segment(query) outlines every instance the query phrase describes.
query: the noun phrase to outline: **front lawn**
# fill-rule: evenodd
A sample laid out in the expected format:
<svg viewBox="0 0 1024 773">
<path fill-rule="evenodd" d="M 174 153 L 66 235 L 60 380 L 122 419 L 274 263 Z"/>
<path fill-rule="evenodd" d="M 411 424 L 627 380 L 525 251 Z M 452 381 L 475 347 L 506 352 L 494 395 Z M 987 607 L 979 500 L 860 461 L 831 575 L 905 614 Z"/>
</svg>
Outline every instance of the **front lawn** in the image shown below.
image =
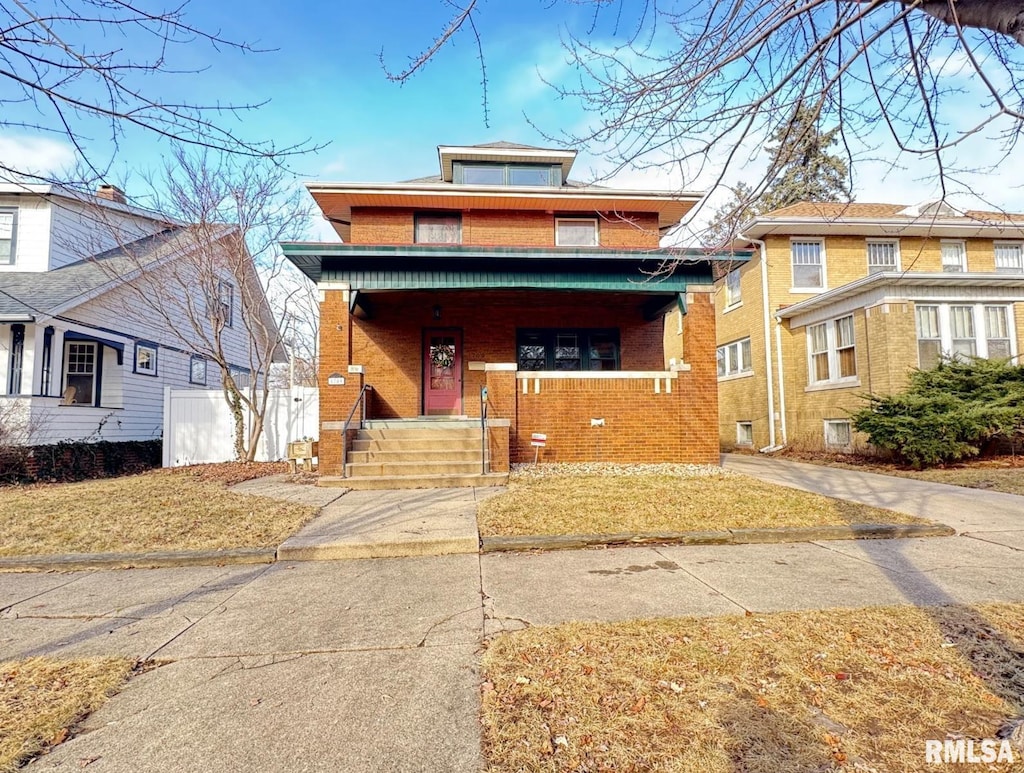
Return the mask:
<svg viewBox="0 0 1024 773">
<path fill-rule="evenodd" d="M 611 534 L 674 531 L 716 531 L 734 528 L 798 527 L 863 523 L 927 523 L 923 519 L 783 487 L 715 467 L 690 465 L 538 465 L 513 472 L 507 492 L 482 502 L 477 516 L 481 536 Z"/>
<path fill-rule="evenodd" d="M 134 661 L 121 658 L 99 658 L 68 660 L 34 658 L 0 663 L 0 773 L 12 773 L 29 759 L 66 738 L 74 725 L 99 707 L 127 681 L 136 666 Z"/>
<path fill-rule="evenodd" d="M 225 485 L 259 474 L 267 474 L 266 467 L 238 465 L 207 465 L 163 470 L 156 470 L 137 475 L 75 483 L 0 487 L 0 556 L 76 553 L 208 550 L 244 547 L 274 547 L 317 514 L 317 508 L 230 492 Z"/>
<path fill-rule="evenodd" d="M 777 773 L 781 771 L 906 771 L 932 769 L 925 761 L 925 740 L 993 738 L 1003 724 L 1024 713 L 1024 604 L 920 609 L 905 607 L 589 624 L 574 623 L 501 635 L 490 643 L 483 662 L 482 717 L 486 769 L 493 773 L 575 771 L 685 771 L 689 773 Z M 967 767 L 996 771 L 1020 769 L 1008 764 Z M 1015 749 L 1018 765 L 1024 751 Z"/>
</svg>

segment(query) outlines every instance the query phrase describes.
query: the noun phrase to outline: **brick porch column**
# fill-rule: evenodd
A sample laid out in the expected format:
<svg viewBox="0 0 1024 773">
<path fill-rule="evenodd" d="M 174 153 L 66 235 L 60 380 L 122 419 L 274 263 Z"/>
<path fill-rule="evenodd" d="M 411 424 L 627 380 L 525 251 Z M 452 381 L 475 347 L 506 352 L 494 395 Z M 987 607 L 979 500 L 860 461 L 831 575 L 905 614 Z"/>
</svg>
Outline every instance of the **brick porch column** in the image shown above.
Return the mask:
<svg viewBox="0 0 1024 773">
<path fill-rule="evenodd" d="M 324 424 L 344 422 L 358 397 L 362 385 L 360 376 L 348 374 L 348 367 L 351 363 L 351 328 L 348 304 L 350 292 L 346 289 L 333 287 L 320 289 L 320 357 L 318 383 L 319 389 L 319 419 L 321 424 L 319 442 L 319 472 L 323 475 L 341 475 L 342 439 L 340 429 L 325 429 Z M 327 382 L 332 375 L 339 375 L 345 379 L 345 385 L 332 385 Z"/>
<path fill-rule="evenodd" d="M 513 363 L 487 363 L 484 368 L 488 397 L 488 419 L 504 419 L 510 422 L 509 427 L 495 427 L 489 433 L 491 448 L 492 471 L 497 472 L 507 471 L 511 455 L 511 444 L 515 443 L 516 436 L 516 401 L 517 397 L 516 386 L 516 375 L 517 365 Z"/>
<path fill-rule="evenodd" d="M 687 290 L 687 312 L 683 321 L 683 353 L 685 362 L 690 368 L 684 379 L 689 387 L 680 405 L 681 411 L 678 419 L 682 433 L 681 439 L 688 461 L 718 465 L 720 457 L 718 430 L 718 395 L 716 349 L 716 326 L 713 287 L 706 290 L 694 288 Z"/>
</svg>

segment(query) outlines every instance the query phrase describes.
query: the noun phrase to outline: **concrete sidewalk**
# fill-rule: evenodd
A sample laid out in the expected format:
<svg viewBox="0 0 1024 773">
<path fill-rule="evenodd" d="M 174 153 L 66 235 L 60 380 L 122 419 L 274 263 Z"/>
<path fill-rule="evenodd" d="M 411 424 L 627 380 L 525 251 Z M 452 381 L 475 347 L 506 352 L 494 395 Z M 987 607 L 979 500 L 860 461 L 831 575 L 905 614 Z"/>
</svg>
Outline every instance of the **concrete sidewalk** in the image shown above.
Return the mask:
<svg viewBox="0 0 1024 773">
<path fill-rule="evenodd" d="M 934 483 L 899 477 L 781 460 L 759 456 L 728 454 L 722 457 L 725 468 L 770 482 L 824 495 L 931 519 L 951 526 L 960 533 L 1024 551 L 1024 497 L 998 492 Z"/>
</svg>

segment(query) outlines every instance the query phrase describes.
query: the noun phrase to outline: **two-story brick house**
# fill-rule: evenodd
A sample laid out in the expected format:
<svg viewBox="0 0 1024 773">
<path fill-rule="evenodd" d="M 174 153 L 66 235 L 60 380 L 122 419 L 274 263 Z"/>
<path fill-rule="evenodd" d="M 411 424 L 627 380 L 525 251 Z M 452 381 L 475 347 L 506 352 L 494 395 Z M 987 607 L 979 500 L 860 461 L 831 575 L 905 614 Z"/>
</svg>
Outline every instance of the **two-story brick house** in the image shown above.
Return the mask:
<svg viewBox="0 0 1024 773">
<path fill-rule="evenodd" d="M 720 436 L 723 447 L 745 446 L 759 449 L 789 445 L 804 448 L 852 449 L 864 441 L 850 428 L 850 412 L 864 406 L 864 394 L 888 394 L 903 388 L 911 368 L 931 368 L 944 356 L 1019 358 L 1024 326 L 1024 215 L 978 212 L 958 213 L 943 203 L 924 205 L 801 203 L 759 216 L 743 226 L 741 245 L 755 249 L 753 258 L 736 266 L 716 282 Z"/>
<path fill-rule="evenodd" d="M 510 463 L 534 459 L 533 435 L 545 435 L 543 459 L 550 461 L 718 461 L 712 262 L 703 254 L 661 250 L 659 237 L 689 211 L 701 195 L 587 187 L 568 181 L 575 151 L 495 143 L 486 145 L 438 147 L 439 175 L 400 183 L 312 183 L 307 188 L 344 243 L 282 245 L 286 255 L 319 286 L 321 302 L 320 464 L 324 482 L 332 476 L 353 476 L 346 485 L 384 486 L 479 485 L 501 480 Z M 683 309 L 682 357 L 668 363 L 662 342 L 666 312 Z M 658 273 L 664 262 L 682 259 L 675 272 Z M 487 460 L 479 458 L 485 440 Z"/>
</svg>

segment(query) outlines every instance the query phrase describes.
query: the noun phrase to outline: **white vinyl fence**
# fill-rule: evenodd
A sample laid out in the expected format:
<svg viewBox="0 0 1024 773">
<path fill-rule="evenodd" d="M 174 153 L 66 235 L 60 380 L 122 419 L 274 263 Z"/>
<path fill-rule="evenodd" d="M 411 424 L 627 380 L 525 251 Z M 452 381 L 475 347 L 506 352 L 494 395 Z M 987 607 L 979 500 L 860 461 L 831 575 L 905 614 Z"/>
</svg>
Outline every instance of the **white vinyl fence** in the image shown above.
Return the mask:
<svg viewBox="0 0 1024 773">
<path fill-rule="evenodd" d="M 234 459 L 232 417 L 221 390 L 166 389 L 164 400 L 164 420 L 163 467 L 172 467 L 203 463 L 230 461 Z M 309 387 L 297 387 L 290 390 L 272 390 L 269 396 L 264 429 L 257 451 L 256 461 L 273 461 L 285 458 L 288 442 L 308 437 L 316 439 L 319 431 L 318 389 Z"/>
</svg>

